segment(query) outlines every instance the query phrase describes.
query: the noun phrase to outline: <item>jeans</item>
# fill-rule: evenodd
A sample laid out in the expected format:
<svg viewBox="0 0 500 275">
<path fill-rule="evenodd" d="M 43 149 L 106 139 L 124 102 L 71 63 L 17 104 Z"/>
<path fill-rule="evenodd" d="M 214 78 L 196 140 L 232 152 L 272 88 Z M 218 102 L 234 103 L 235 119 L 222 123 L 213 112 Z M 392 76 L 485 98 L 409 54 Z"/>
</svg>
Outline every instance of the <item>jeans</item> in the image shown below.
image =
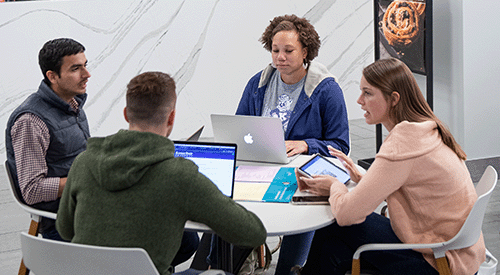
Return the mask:
<svg viewBox="0 0 500 275">
<path fill-rule="evenodd" d="M 223 268 L 218 266 L 219 259 L 217 255 L 223 251 L 219 251 L 218 242 L 219 237 L 217 235 L 209 233 L 204 233 L 201 240 L 200 246 L 191 264 L 190 268 L 197 270 L 205 270 L 209 267 L 218 269 Z M 233 260 L 233 271 L 237 273 L 253 249 L 251 248 L 237 246 L 233 246 L 232 254 Z"/>
<path fill-rule="evenodd" d="M 172 261 L 171 265 L 175 268 L 175 266 L 180 264 L 186 261 L 191 258 L 191 257 L 196 251 L 198 247 L 199 243 L 199 237 L 197 233 L 195 232 L 188 232 L 184 231 L 181 243 L 181 245 L 177 253 Z"/>
<path fill-rule="evenodd" d="M 296 265 L 303 265 L 306 260 L 312 240 L 314 235 L 314 231 L 300 234 L 284 236 L 281 246 L 278 260 L 275 272 L 275 275 L 287 275 L 291 274 L 291 268 Z M 216 263 L 217 261 L 216 253 L 212 253 L 212 249 L 216 249 L 216 245 L 211 241 L 210 242 L 210 247 L 208 252 L 200 253 L 204 250 L 208 250 L 205 248 L 201 248 L 201 251 L 198 251 L 191 268 L 203 269 L 210 264 L 213 267 L 217 267 Z M 234 266 L 239 267 L 253 249 L 245 248 L 235 247 L 233 251 Z M 209 234 L 204 234 L 202 238 L 202 247 L 209 245 L 208 242 Z M 205 263 L 202 262 L 206 259 Z M 208 254 L 208 257 L 204 256 Z"/>
<path fill-rule="evenodd" d="M 63 239 L 62 238 L 57 231 L 55 227 L 51 227 L 51 228 L 44 230 L 46 231 L 41 232 L 41 236 L 42 234 L 43 238 L 48 239 L 59 241 L 62 241 L 69 242 Z"/>
<path fill-rule="evenodd" d="M 290 235 L 284 236 L 280 249 L 278 260 L 276 268 L 275 275 L 287 275 L 292 274 L 290 270 L 294 266 L 298 265 L 302 266 L 306 260 L 308 255 L 315 232 L 311 231 L 312 232 L 301 233 L 303 234 Z"/>
<path fill-rule="evenodd" d="M 364 244 L 371 243 L 402 243 L 393 231 L 388 218 L 372 213 L 366 219 L 363 223 L 354 225 L 341 227 L 336 223 L 324 228 L 317 230 L 314 236 L 307 261 L 301 272 L 302 275 L 313 274 L 344 274 L 351 269 L 353 255 L 356 249 Z M 395 251 L 369 251 L 361 253 L 361 269 L 373 271 L 384 274 L 393 274 L 420 275 L 424 274 L 437 275 L 438 273 L 424 258 L 422 254 L 413 250 L 399 250 Z"/>
</svg>

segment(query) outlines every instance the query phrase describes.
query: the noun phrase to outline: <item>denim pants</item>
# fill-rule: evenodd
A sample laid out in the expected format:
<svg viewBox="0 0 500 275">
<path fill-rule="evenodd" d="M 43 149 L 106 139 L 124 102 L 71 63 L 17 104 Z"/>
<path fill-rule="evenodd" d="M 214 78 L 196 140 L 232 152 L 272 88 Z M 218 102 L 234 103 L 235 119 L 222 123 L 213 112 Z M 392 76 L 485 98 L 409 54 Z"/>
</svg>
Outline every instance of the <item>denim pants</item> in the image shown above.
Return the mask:
<svg viewBox="0 0 500 275">
<path fill-rule="evenodd" d="M 44 230 L 46 231 L 41 232 L 41 236 L 42 234 L 43 238 L 53 240 L 59 241 L 63 241 L 67 242 L 69 241 L 64 240 L 59 234 L 55 227 L 51 227 L 51 228 Z"/>
<path fill-rule="evenodd" d="M 283 237 L 275 272 L 275 275 L 286 275 L 293 274 L 290 269 L 296 265 L 303 266 L 307 258 L 313 237 L 315 233 L 314 231 L 304 233 L 292 235 L 287 235 Z"/>
<path fill-rule="evenodd" d="M 302 270 L 301 274 L 305 275 L 310 274 L 340 274 L 344 275 L 346 271 L 351 270 L 353 255 L 356 249 L 362 245 L 370 243 L 401 243 L 392 229 L 389 219 L 378 214 L 372 213 L 366 219 L 363 223 L 354 225 L 341 227 L 336 223 L 324 228 L 317 230 L 314 236 L 306 263 Z M 373 271 L 384 274 L 393 274 L 420 275 L 424 274 L 437 275 L 438 273 L 424 258 L 421 253 L 411 250 L 398 250 L 394 251 L 369 251 L 361 253 L 361 269 Z"/>
<path fill-rule="evenodd" d="M 171 265 L 175 268 L 175 266 L 180 264 L 186 261 L 191 258 L 191 257 L 196 251 L 199 245 L 200 240 L 198 234 L 195 232 L 190 232 L 184 231 L 181 243 L 181 245 L 177 253 L 172 261 Z"/>
</svg>

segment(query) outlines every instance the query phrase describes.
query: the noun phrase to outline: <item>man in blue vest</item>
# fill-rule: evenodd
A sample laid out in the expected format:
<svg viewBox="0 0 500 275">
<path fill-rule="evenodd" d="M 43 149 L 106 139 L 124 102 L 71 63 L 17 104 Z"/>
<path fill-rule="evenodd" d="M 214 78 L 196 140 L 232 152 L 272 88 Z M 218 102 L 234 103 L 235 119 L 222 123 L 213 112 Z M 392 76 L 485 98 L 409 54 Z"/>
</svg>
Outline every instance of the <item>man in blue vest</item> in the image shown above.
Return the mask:
<svg viewBox="0 0 500 275">
<path fill-rule="evenodd" d="M 86 89 L 90 74 L 86 67 L 85 47 L 73 39 L 61 38 L 46 42 L 39 53 L 39 64 L 44 77 L 37 92 L 30 95 L 11 115 L 7 123 L 6 138 L 7 163 L 16 184 L 16 190 L 24 202 L 36 208 L 57 213 L 61 196 L 66 183 L 68 172 L 76 156 L 86 150 L 87 140 L 90 136 L 88 123 L 85 113 L 82 108 L 87 98 Z M 185 232 L 182 239 L 182 243 L 172 263 L 173 267 L 187 260 L 195 253 L 199 242 L 198 235 L 193 232 Z M 55 221 L 43 217 L 40 230 L 44 238 L 63 240 L 55 228 Z"/>
<path fill-rule="evenodd" d="M 39 53 L 39 64 L 44 77 L 37 91 L 29 96 L 11 115 L 7 123 L 6 138 L 7 165 L 13 176 L 18 194 L 20 194 L 24 202 L 36 208 L 57 213 L 60 198 L 66 182 L 66 178 L 73 161 L 77 155 L 86 149 L 87 140 L 90 136 L 87 118 L 82 108 L 87 98 L 86 90 L 88 79 L 91 75 L 87 69 L 87 63 L 84 46 L 75 40 L 67 38 L 60 38 L 46 42 Z M 62 240 L 55 228 L 54 220 L 42 218 L 40 230 L 44 238 Z"/>
</svg>

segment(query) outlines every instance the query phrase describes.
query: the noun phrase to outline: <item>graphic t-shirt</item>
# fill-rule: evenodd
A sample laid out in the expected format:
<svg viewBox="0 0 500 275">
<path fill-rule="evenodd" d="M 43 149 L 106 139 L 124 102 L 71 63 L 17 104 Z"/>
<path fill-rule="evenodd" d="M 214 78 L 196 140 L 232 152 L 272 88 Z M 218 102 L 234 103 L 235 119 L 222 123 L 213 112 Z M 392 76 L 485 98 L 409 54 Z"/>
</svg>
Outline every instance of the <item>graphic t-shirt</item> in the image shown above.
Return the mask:
<svg viewBox="0 0 500 275">
<path fill-rule="evenodd" d="M 284 131 L 286 131 L 291 115 L 301 91 L 303 89 L 306 77 L 305 75 L 298 83 L 288 85 L 282 81 L 280 72 L 277 69 L 273 74 L 268 84 L 264 98 L 262 116 L 267 117 L 277 117 L 281 119 Z"/>
</svg>

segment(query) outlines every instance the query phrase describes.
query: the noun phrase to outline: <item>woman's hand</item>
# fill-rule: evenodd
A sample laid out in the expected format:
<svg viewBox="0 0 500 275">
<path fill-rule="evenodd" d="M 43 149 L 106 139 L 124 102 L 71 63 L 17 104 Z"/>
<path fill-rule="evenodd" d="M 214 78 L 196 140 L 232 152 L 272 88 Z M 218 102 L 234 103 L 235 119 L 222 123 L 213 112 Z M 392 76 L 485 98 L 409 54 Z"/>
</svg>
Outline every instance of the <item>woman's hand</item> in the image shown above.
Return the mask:
<svg viewBox="0 0 500 275">
<path fill-rule="evenodd" d="M 290 157 L 297 154 L 303 154 L 301 153 L 307 154 L 308 150 L 308 145 L 305 141 L 301 140 L 300 141 L 292 140 L 287 140 L 285 141 L 287 156 Z"/>
<path fill-rule="evenodd" d="M 303 175 L 298 172 L 298 167 L 295 170 L 299 191 L 307 191 L 317 195 L 328 196 L 330 195 L 330 188 L 334 181 L 338 181 L 340 183 L 336 178 L 328 175 L 314 175 L 313 178 L 309 178 Z"/>
<path fill-rule="evenodd" d="M 342 152 L 341 151 L 336 149 L 329 145 L 327 147 L 331 156 L 337 157 L 348 171 L 349 175 L 350 173 L 351 180 L 357 183 L 361 180 L 362 176 L 362 175 L 357 168 L 353 161 Z"/>
</svg>

